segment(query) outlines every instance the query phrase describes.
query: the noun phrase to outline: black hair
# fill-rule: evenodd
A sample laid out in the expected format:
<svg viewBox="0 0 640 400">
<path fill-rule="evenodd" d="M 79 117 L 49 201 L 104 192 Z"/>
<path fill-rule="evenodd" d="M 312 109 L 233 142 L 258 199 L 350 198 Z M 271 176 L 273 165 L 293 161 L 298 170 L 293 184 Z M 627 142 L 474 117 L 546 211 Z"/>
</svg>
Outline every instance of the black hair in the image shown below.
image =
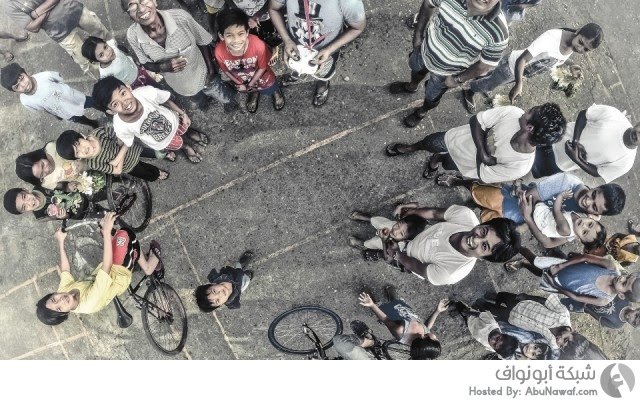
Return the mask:
<svg viewBox="0 0 640 400">
<path fill-rule="evenodd" d="M 494 350 L 504 359 L 512 357 L 519 345 L 518 340 L 512 336 L 507 334 L 501 333 L 503 340 L 502 344 L 499 348 Z"/>
<path fill-rule="evenodd" d="M 214 284 L 208 284 L 204 285 L 201 285 L 197 287 L 194 293 L 195 299 L 196 297 L 196 302 L 199 308 L 203 312 L 212 312 L 220 307 L 213 306 L 209 300 L 207 292 L 208 290 Z"/>
<path fill-rule="evenodd" d="M 559 106 L 554 103 L 545 103 L 534 110 L 528 122 L 533 128 L 530 137 L 530 142 L 535 145 L 550 145 L 559 142 L 564 134 L 567 122 Z"/>
<path fill-rule="evenodd" d="M 410 348 L 410 356 L 411 360 L 431 360 L 435 359 L 439 357 L 441 353 L 441 345 L 438 340 L 434 340 L 428 337 L 422 338 L 417 338 L 412 341 Z"/>
<path fill-rule="evenodd" d="M 84 42 L 81 48 L 81 52 L 83 56 L 87 59 L 92 62 L 96 62 L 98 61 L 95 55 L 95 51 L 98 44 L 103 43 L 107 43 L 101 38 L 93 36 L 89 36 Z"/>
<path fill-rule="evenodd" d="M 575 34 L 584 36 L 587 40 L 591 42 L 593 49 L 599 47 L 604 38 L 604 34 L 602 28 L 596 23 L 588 23 L 579 29 Z"/>
<path fill-rule="evenodd" d="M 522 351 L 526 345 L 531 344 L 535 344 L 539 347 L 540 347 L 542 351 L 541 354 L 537 355 L 535 359 L 536 360 L 546 360 L 551 358 L 552 352 L 550 346 L 545 343 L 525 343 L 527 344 L 522 344 L 521 350 L 522 348 Z M 523 355 L 524 355 L 524 351 L 523 351 Z"/>
<path fill-rule="evenodd" d="M 599 347 L 594 344 L 581 334 L 574 332 L 573 334 L 573 338 L 563 350 L 559 358 L 561 360 L 608 360 L 608 358 Z"/>
<path fill-rule="evenodd" d="M 99 81 L 95 83 L 92 92 L 92 96 L 94 100 L 94 107 L 99 110 L 105 112 L 109 109 L 108 106 L 112 99 L 113 92 L 123 86 L 127 86 L 122 81 L 118 79 L 113 76 L 109 76 L 99 80 Z"/>
<path fill-rule="evenodd" d="M 66 130 L 60 135 L 56 141 L 56 150 L 59 155 L 63 158 L 69 160 L 75 160 L 79 159 L 75 156 L 75 145 L 80 139 L 84 139 L 84 136 L 77 132 L 73 130 Z"/>
<path fill-rule="evenodd" d="M 33 175 L 32 166 L 37 162 L 43 159 L 48 158 L 43 148 L 27 153 L 23 154 L 17 157 L 15 161 L 16 165 L 16 173 L 19 178 L 35 186 L 39 186 L 41 183 L 39 179 Z"/>
<path fill-rule="evenodd" d="M 36 307 L 36 314 L 39 320 L 43 323 L 47 325 L 58 325 L 63 322 L 67 320 L 69 312 L 61 312 L 53 310 L 46 308 L 46 303 L 55 293 L 51 293 L 46 295 L 37 302 Z"/>
<path fill-rule="evenodd" d="M 124 12 L 128 12 L 127 11 L 129 0 L 121 0 L 121 7 Z"/>
<path fill-rule="evenodd" d="M 409 215 L 399 220 L 407 224 L 407 240 L 411 240 L 415 238 L 419 234 L 424 231 L 427 224 L 426 220 L 416 215 Z"/>
<path fill-rule="evenodd" d="M 620 214 L 623 210 L 625 205 L 626 199 L 626 195 L 623 189 L 618 184 L 610 183 L 599 186 L 603 193 L 605 204 L 606 210 L 601 214 L 607 216 L 616 215 Z"/>
<path fill-rule="evenodd" d="M 11 63 L 0 69 L 0 84 L 8 90 L 13 92 L 13 86 L 15 86 L 18 81 L 20 75 L 26 71 L 17 63 Z"/>
<path fill-rule="evenodd" d="M 231 26 L 238 25 L 243 26 L 248 32 L 249 28 L 249 17 L 241 10 L 237 8 L 231 8 L 219 11 L 216 18 L 218 34 L 223 36 L 226 29 Z"/>
<path fill-rule="evenodd" d="M 13 188 L 6 191 L 4 195 L 4 206 L 5 210 L 12 214 L 16 215 L 20 215 L 21 213 L 16 206 L 16 201 L 19 194 L 27 190 L 20 188 Z"/>
<path fill-rule="evenodd" d="M 629 300 L 631 302 L 640 302 L 640 276 L 637 272 L 632 274 L 632 276 L 636 276 L 636 279 L 632 286 L 632 288 L 623 295 L 625 295 L 625 299 Z"/>
<path fill-rule="evenodd" d="M 521 240 L 520 234 L 516 230 L 517 226 L 515 222 L 506 218 L 495 218 L 482 224 L 493 228 L 501 242 L 497 245 L 495 247 L 491 255 L 484 257 L 484 259 L 490 262 L 505 262 L 515 256 L 519 251 Z"/>
<path fill-rule="evenodd" d="M 598 221 L 593 220 L 596 224 L 600 225 L 601 228 L 592 242 L 587 243 L 583 242 L 585 252 L 594 250 L 604 246 L 607 236 L 606 228 L 603 224 Z"/>
</svg>

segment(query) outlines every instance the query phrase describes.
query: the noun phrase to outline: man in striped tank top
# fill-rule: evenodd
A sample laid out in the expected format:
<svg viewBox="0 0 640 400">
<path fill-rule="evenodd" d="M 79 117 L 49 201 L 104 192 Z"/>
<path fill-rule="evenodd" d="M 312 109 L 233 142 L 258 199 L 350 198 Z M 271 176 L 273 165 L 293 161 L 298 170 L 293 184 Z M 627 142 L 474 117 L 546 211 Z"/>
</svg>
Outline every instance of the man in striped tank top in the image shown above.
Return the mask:
<svg viewBox="0 0 640 400">
<path fill-rule="evenodd" d="M 500 8 L 500 0 L 423 0 L 413 38 L 413 50 L 409 57 L 409 65 L 411 69 L 411 82 L 395 82 L 390 85 L 390 93 L 395 94 L 416 92 L 421 81 L 430 73 L 430 76 L 425 85 L 425 103 L 404 119 L 404 124 L 409 127 L 415 127 L 425 116 L 427 112 L 437 106 L 443 94 L 449 89 L 461 86 L 466 82 L 486 74 L 497 66 L 508 43 L 508 30 L 506 20 Z M 434 15 L 437 7 L 438 13 Z"/>
</svg>

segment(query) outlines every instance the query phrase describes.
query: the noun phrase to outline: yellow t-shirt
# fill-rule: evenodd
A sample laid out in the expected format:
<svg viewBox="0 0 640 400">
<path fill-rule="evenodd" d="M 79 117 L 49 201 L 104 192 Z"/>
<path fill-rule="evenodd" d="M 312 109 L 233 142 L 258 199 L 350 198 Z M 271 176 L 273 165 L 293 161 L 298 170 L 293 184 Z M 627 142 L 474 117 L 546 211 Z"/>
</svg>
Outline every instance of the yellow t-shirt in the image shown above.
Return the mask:
<svg viewBox="0 0 640 400">
<path fill-rule="evenodd" d="M 76 281 L 70 272 L 65 271 L 61 273 L 59 286 L 56 292 L 68 292 L 76 288 L 80 292 L 79 303 L 76 309 L 71 312 L 75 313 L 86 314 L 94 313 L 99 311 L 112 301 L 114 297 L 125 292 L 129 286 L 132 278 L 131 271 L 120 265 L 113 264 L 110 274 L 108 274 L 102 270 L 102 263 L 100 263 L 90 276 L 86 280 Z"/>
</svg>

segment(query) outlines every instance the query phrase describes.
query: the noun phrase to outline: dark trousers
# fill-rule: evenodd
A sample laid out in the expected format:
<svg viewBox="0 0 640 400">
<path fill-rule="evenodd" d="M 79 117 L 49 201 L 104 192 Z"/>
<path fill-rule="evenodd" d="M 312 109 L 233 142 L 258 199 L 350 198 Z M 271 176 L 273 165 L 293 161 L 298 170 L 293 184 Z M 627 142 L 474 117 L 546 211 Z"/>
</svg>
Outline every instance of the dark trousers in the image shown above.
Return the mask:
<svg viewBox="0 0 640 400">
<path fill-rule="evenodd" d="M 483 303 L 482 307 L 485 311 L 489 311 L 498 320 L 504 321 L 508 321 L 511 310 L 518 304 L 516 294 L 505 292 L 499 292 L 496 297 L 495 304 L 487 302 Z"/>
<path fill-rule="evenodd" d="M 128 174 L 141 179 L 148 181 L 153 181 L 157 180 L 160 174 L 160 169 L 153 165 L 140 161 L 139 161 L 132 170 L 128 172 Z M 149 148 L 144 148 L 140 156 L 146 158 L 155 158 L 155 151 Z"/>
<path fill-rule="evenodd" d="M 437 132 L 432 134 L 425 136 L 425 138 L 416 144 L 416 147 L 421 150 L 425 150 L 435 154 L 440 153 L 442 154 L 441 158 L 442 165 L 445 170 L 453 170 L 457 171 L 458 168 L 453 160 L 449 154 L 444 138 L 445 136 L 445 132 Z"/>
<path fill-rule="evenodd" d="M 549 145 L 543 146 L 537 146 L 535 154 L 535 160 L 531 171 L 534 178 L 538 178 L 553 175 L 562 171 L 557 165 L 555 159 L 553 147 Z"/>
</svg>

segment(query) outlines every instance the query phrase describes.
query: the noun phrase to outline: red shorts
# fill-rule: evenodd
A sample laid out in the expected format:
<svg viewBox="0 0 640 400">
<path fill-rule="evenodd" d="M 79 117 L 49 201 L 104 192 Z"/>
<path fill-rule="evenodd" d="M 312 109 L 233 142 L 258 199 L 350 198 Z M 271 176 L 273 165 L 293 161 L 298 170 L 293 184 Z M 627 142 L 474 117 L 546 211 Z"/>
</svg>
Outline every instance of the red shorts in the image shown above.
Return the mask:
<svg viewBox="0 0 640 400">
<path fill-rule="evenodd" d="M 112 239 L 112 252 L 113 264 L 121 265 L 128 269 L 132 270 L 139 257 L 140 251 L 139 243 L 134 232 L 129 230 L 121 229 L 116 232 Z"/>
<path fill-rule="evenodd" d="M 180 120 L 180 124 L 170 143 L 166 146 L 165 150 L 174 151 L 181 149 L 183 144 L 183 140 L 181 136 L 188 130 L 188 128 L 184 123 L 183 125 L 182 120 Z"/>
</svg>

